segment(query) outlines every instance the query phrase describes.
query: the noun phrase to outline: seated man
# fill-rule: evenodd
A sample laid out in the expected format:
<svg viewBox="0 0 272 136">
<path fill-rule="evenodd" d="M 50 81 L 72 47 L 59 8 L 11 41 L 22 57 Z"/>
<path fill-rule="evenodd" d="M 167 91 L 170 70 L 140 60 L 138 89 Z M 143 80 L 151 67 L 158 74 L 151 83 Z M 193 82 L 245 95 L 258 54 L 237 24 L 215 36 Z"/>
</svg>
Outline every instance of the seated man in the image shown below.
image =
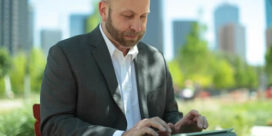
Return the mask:
<svg viewBox="0 0 272 136">
<path fill-rule="evenodd" d="M 191 132 L 200 131 L 208 127 L 207 120 L 196 111 L 192 110 L 186 116 L 182 117 L 178 111 L 177 104 L 174 98 L 172 80 L 163 55 L 155 48 L 140 41 L 144 34 L 146 29 L 147 18 L 150 8 L 150 0 L 101 0 L 99 3 L 99 12 L 101 16 L 101 24 L 94 30 L 91 33 L 78 36 L 62 41 L 58 43 L 50 49 L 47 65 L 44 73 L 41 92 L 41 131 L 43 136 L 77 136 L 81 135 L 100 136 L 116 136 L 120 135 L 129 136 L 134 136 L 149 135 L 153 136 L 162 135 L 168 135 L 181 132 Z"/>
</svg>

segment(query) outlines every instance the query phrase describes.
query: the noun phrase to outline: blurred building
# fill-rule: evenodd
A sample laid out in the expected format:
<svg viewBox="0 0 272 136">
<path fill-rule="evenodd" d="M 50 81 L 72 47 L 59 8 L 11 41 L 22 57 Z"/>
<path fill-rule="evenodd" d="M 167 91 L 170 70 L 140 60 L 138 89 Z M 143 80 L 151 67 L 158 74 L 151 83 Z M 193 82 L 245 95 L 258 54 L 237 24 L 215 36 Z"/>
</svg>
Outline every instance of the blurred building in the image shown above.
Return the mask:
<svg viewBox="0 0 272 136">
<path fill-rule="evenodd" d="M 272 26 L 271 28 L 267 28 L 266 33 L 266 49 L 270 48 L 272 45 Z"/>
<path fill-rule="evenodd" d="M 265 0 L 266 14 L 266 48 L 267 50 L 270 46 L 271 48 L 272 42 L 272 0 Z"/>
<path fill-rule="evenodd" d="M 34 27 L 29 24 L 34 22 L 30 22 L 30 21 L 28 0 L 0 0 L 0 46 L 3 46 L 7 48 L 11 54 L 15 54 L 20 50 L 24 51 L 28 51 L 32 46 L 31 44 L 30 46 L 30 40 L 33 40 L 31 36 L 32 31 L 31 27 Z"/>
<path fill-rule="evenodd" d="M 62 34 L 61 30 L 41 30 L 41 46 L 44 53 L 45 54 L 47 55 L 50 48 L 52 46 L 58 42 L 62 39 Z"/>
<path fill-rule="evenodd" d="M 27 42 L 28 42 L 27 46 L 25 46 L 25 51 L 31 51 L 32 47 L 33 49 L 34 43 L 34 10 L 32 6 L 30 4 L 29 8 L 28 19 L 29 23 L 28 21 L 28 38 Z"/>
<path fill-rule="evenodd" d="M 237 6 L 229 4 L 224 4 L 217 7 L 214 12 L 214 16 L 215 32 L 215 49 L 218 50 L 219 48 L 219 39 L 218 35 L 220 27 L 224 26 L 224 25 L 232 23 L 233 24 L 239 24 L 239 10 Z"/>
<path fill-rule="evenodd" d="M 86 27 L 86 23 L 88 16 L 89 15 L 81 14 L 74 14 L 70 16 L 70 35 L 71 37 L 76 35 L 83 34 L 85 33 Z"/>
<path fill-rule="evenodd" d="M 163 52 L 163 47 L 164 49 L 163 43 L 164 45 L 163 28 L 163 19 L 162 12 L 163 14 L 162 8 L 163 10 L 162 1 L 163 0 L 150 0 L 150 14 L 148 15 L 148 19 L 146 32 L 144 38 L 143 37 L 143 42 L 150 44 L 154 46 L 158 49 Z"/>
<path fill-rule="evenodd" d="M 246 60 L 246 53 L 245 44 L 246 46 L 245 39 L 245 30 L 244 26 L 243 26 L 239 24 L 227 24 L 220 28 L 219 33 L 219 49 L 222 51 L 226 52 L 230 54 L 234 54 L 239 56 L 243 59 Z"/>
<path fill-rule="evenodd" d="M 267 28 L 268 28 L 272 27 L 272 0 L 265 0 L 266 14 L 266 22 Z"/>
<path fill-rule="evenodd" d="M 174 49 L 173 54 L 174 52 L 174 57 L 175 57 L 179 54 L 180 50 L 180 49 L 185 43 L 187 39 L 188 34 L 192 31 L 193 24 L 197 22 L 195 21 L 173 21 L 173 31 L 174 35 L 173 37 L 174 45 Z"/>
</svg>

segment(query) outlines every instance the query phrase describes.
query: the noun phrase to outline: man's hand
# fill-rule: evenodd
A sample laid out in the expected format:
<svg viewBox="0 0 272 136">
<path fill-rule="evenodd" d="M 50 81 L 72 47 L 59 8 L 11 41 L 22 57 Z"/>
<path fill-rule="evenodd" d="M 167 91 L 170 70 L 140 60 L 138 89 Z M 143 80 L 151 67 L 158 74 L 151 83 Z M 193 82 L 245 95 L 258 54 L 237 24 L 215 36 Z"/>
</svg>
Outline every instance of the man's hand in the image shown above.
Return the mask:
<svg viewBox="0 0 272 136">
<path fill-rule="evenodd" d="M 167 136 L 171 134 L 171 130 L 169 126 L 162 120 L 158 117 L 153 117 L 155 118 L 148 119 L 144 119 L 138 122 L 134 127 L 129 130 L 125 132 L 124 132 L 122 136 L 156 136 Z"/>
<path fill-rule="evenodd" d="M 168 125 L 172 130 L 174 134 L 177 133 L 182 133 L 195 132 L 202 131 L 202 130 L 207 128 L 208 127 L 208 123 L 205 117 L 200 115 L 196 110 L 191 110 L 188 114 L 176 123 L 175 125 L 171 123 L 168 123 Z"/>
</svg>

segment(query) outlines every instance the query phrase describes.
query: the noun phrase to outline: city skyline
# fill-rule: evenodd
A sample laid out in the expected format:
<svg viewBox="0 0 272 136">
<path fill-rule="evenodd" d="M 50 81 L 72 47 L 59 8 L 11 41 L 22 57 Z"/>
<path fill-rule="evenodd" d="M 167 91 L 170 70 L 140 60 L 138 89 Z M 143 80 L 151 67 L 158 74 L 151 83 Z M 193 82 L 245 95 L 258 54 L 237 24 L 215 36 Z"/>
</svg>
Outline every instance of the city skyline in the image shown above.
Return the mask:
<svg viewBox="0 0 272 136">
<path fill-rule="evenodd" d="M 171 29 L 173 20 L 199 20 L 202 24 L 206 24 L 208 28 L 207 32 L 205 33 L 205 37 L 211 49 L 215 48 L 214 47 L 213 24 L 213 17 L 214 8 L 219 5 L 226 2 L 226 0 L 212 0 L 212 2 L 205 0 L 193 0 L 189 1 L 183 0 L 168 0 L 167 2 L 163 0 L 163 19 L 164 31 L 164 54 L 167 60 L 171 60 L 173 57 L 173 42 L 172 40 L 173 34 Z M 262 0 L 257 2 L 253 0 L 248 0 L 247 2 L 241 1 L 229 0 L 227 2 L 238 6 L 241 12 L 241 22 L 245 27 L 247 31 L 246 39 L 247 47 L 247 60 L 250 64 L 257 65 L 264 65 L 265 40 L 265 32 L 264 27 L 265 23 L 264 12 L 264 1 Z M 64 0 L 40 0 L 38 1 L 34 0 L 30 0 L 33 5 L 36 9 L 36 14 L 35 16 L 37 21 L 35 27 L 35 36 L 37 37 L 38 30 L 41 28 L 59 28 L 63 30 L 63 38 L 69 38 L 69 30 L 68 15 L 74 13 L 91 13 L 93 9 L 92 8 L 92 1 L 90 0 L 71 0 L 68 2 Z M 57 8 L 62 4 L 66 8 Z M 40 39 L 36 38 L 35 45 L 37 46 L 37 41 Z"/>
<path fill-rule="evenodd" d="M 0 0 L 0 46 L 4 46 L 9 51 L 12 56 L 20 51 L 22 51 L 29 52 L 32 47 L 33 35 L 33 12 L 27 0 Z"/>
</svg>

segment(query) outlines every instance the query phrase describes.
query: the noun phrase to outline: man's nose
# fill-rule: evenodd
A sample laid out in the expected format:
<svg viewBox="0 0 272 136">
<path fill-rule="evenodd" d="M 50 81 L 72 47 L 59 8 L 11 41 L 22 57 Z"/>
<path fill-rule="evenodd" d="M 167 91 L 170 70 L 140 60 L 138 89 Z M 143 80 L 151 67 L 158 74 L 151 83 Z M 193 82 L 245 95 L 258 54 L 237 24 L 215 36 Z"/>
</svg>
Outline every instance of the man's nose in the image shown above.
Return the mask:
<svg viewBox="0 0 272 136">
<path fill-rule="evenodd" d="M 134 19 L 130 26 L 130 29 L 134 30 L 136 32 L 140 32 L 142 29 L 142 25 L 141 20 L 137 19 Z"/>
</svg>

